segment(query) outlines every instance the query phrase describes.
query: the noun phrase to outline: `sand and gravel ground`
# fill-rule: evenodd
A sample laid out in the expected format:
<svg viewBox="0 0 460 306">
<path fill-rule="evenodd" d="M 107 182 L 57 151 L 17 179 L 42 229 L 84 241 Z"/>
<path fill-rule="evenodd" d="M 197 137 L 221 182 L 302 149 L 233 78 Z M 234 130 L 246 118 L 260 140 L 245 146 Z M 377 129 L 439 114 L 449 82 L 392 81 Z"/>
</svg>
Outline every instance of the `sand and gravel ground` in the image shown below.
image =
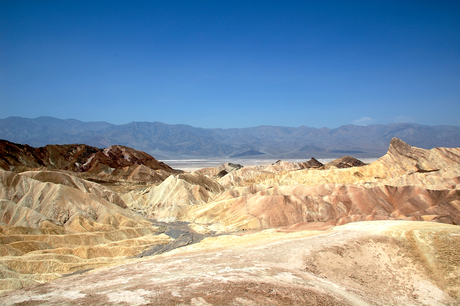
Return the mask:
<svg viewBox="0 0 460 306">
<path fill-rule="evenodd" d="M 348 224 L 325 231 L 305 231 L 286 233 L 270 230 L 243 236 L 230 235 L 208 238 L 199 243 L 156 256 L 133 260 L 121 265 L 93 270 L 83 274 L 64 278 L 42 285 L 9 292 L 0 296 L 1 305 L 149 305 L 388 305 L 458 305 L 460 301 L 460 259 L 457 251 L 460 246 L 460 228 L 439 223 L 396 221 L 374 221 Z"/>
</svg>

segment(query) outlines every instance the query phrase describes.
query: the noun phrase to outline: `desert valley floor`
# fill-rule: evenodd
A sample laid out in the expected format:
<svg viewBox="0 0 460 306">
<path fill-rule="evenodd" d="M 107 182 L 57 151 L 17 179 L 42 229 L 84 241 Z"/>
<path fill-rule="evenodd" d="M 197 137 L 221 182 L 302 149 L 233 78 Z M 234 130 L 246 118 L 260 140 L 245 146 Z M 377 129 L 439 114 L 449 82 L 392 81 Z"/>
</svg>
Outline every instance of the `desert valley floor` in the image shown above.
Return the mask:
<svg viewBox="0 0 460 306">
<path fill-rule="evenodd" d="M 194 165 L 183 167 L 161 162 L 144 152 L 121 146 L 100 149 L 84 145 L 50 145 L 38 148 L 0 140 L 0 304 L 9 305 L 460 305 L 460 148 L 419 149 L 393 137 L 386 155 L 373 161 L 363 161 L 347 156 L 334 160 L 277 161 L 247 167 L 234 162 L 204 168 Z"/>
</svg>

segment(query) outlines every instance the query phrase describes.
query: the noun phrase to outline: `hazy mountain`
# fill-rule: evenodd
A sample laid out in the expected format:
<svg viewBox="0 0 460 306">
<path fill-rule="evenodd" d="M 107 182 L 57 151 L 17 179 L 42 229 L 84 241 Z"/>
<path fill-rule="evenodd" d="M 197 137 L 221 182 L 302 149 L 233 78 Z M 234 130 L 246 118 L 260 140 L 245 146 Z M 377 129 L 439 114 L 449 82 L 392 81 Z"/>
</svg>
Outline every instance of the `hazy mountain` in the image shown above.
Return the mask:
<svg viewBox="0 0 460 306">
<path fill-rule="evenodd" d="M 233 157 L 281 158 L 338 157 L 345 155 L 352 155 L 358 157 L 377 157 L 386 153 L 391 138 L 396 137 L 421 148 L 446 147 L 460 147 L 460 127 L 450 126 L 430 126 L 408 123 L 362 126 L 348 125 L 333 129 L 325 128 L 318 129 L 304 126 L 298 127 L 261 126 L 249 128 L 215 129 L 198 128 L 186 125 L 173 125 L 157 122 L 134 122 L 122 125 L 116 125 L 105 122 L 83 122 L 72 119 L 63 120 L 51 117 L 40 117 L 33 120 L 19 117 L 11 117 L 0 120 L 0 138 L 14 142 L 36 146 L 44 146 L 48 144 L 61 144 L 82 143 L 100 148 L 118 144 L 147 152 L 158 158 L 186 158 Z"/>
<path fill-rule="evenodd" d="M 83 122 L 73 119 L 69 119 L 63 120 L 51 117 L 40 117 L 32 119 L 17 117 L 11 117 L 4 119 L 0 119 L 0 138 L 24 144 L 28 144 L 32 146 L 43 146 L 49 144 L 68 144 L 72 143 L 83 142 L 79 141 L 80 135 L 85 135 L 86 132 L 98 133 L 114 125 L 106 122 Z"/>
</svg>

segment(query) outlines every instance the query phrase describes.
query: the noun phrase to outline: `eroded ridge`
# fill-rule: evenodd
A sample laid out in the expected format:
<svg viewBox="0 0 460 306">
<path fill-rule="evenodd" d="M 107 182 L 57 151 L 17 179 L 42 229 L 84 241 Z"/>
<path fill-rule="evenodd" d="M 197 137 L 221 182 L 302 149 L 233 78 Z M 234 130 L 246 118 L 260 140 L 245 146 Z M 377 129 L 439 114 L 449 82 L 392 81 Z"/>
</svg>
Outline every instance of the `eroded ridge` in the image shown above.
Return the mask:
<svg viewBox="0 0 460 306">
<path fill-rule="evenodd" d="M 1 163 L 0 178 L 0 258 L 2 302 L 37 304 L 152 304 L 215 305 L 230 304 L 253 305 L 404 305 L 454 305 L 459 303 L 459 261 L 457 253 L 460 234 L 457 226 L 460 222 L 460 148 L 437 148 L 428 150 L 412 147 L 398 139 L 393 139 L 386 155 L 368 165 L 348 156 L 323 164 L 314 158 L 300 163 L 277 161 L 271 164 L 248 167 L 230 163 L 187 173 L 159 163 L 146 153 L 119 146 L 93 152 L 82 145 L 68 145 L 68 153 L 61 147 L 31 148 L 17 145 Z M 48 284 L 5 293 L 10 290 L 52 281 Z"/>
</svg>

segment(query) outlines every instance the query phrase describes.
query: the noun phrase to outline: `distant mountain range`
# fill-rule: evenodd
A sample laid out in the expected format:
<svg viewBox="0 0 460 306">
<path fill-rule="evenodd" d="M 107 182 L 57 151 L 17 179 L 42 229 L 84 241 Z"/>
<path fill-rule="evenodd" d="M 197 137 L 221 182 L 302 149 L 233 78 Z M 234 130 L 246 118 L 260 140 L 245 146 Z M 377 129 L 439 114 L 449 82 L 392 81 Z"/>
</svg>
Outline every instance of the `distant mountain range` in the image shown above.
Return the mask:
<svg viewBox="0 0 460 306">
<path fill-rule="evenodd" d="M 31 119 L 16 117 L 10 117 L 5 119 L 0 119 L 0 138 L 17 143 L 26 144 L 36 147 L 44 146 L 48 144 L 83 144 L 103 148 L 113 145 L 121 145 L 144 151 L 159 159 L 209 158 L 217 157 L 252 158 L 273 158 L 277 159 L 318 157 L 323 158 L 340 157 L 346 155 L 363 158 L 368 157 L 378 157 L 386 153 L 391 139 L 396 137 L 414 146 L 429 149 L 435 147 L 460 147 L 460 126 L 431 126 L 408 123 L 363 126 L 347 125 L 335 129 L 323 128 L 319 129 L 303 126 L 299 127 L 261 126 L 249 128 L 215 129 L 198 128 L 186 125 L 171 125 L 159 122 L 134 122 L 122 125 L 116 125 L 105 122 L 83 122 L 73 119 L 64 120 L 51 117 L 42 117 Z"/>
</svg>

